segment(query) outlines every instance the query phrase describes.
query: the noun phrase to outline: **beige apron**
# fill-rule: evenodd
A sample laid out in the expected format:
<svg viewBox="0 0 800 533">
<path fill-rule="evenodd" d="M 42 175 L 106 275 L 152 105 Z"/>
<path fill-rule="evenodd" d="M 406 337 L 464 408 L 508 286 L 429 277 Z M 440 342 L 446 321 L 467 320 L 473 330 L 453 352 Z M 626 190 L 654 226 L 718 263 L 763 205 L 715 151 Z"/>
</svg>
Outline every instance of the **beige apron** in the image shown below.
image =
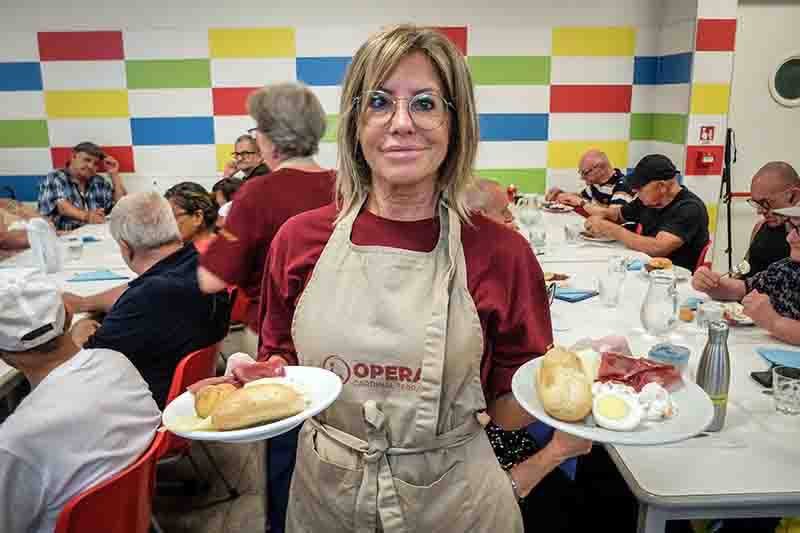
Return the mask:
<svg viewBox="0 0 800 533">
<path fill-rule="evenodd" d="M 356 246 L 349 240 L 357 209 L 337 225 L 296 307 L 291 331 L 301 364 L 334 370 L 344 381 L 343 391 L 332 407 L 306 423 L 299 437 L 298 458 L 291 485 L 286 528 L 289 532 L 415 533 L 420 532 L 523 532 L 522 518 L 508 479 L 501 469 L 475 413 L 486 408 L 479 375 L 484 340 L 475 305 L 468 292 L 459 218 L 443 205 L 439 208 L 440 238 L 430 254 L 376 246 Z"/>
</svg>

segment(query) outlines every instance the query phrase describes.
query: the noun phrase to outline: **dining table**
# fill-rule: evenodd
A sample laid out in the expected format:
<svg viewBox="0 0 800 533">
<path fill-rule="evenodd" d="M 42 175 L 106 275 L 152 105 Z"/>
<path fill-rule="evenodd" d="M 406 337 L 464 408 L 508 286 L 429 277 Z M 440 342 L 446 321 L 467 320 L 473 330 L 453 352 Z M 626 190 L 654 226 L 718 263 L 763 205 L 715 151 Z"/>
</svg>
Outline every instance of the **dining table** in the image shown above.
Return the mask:
<svg viewBox="0 0 800 533">
<path fill-rule="evenodd" d="M 604 445 L 638 502 L 639 514 L 638 531 L 642 533 L 663 533 L 667 520 L 688 519 L 800 516 L 800 417 L 777 413 L 771 392 L 752 380 L 749 372 L 767 370 L 771 365 L 756 352 L 758 347 L 793 349 L 758 326 L 730 326 L 727 342 L 731 364 L 731 377 L 725 424 L 720 432 L 705 432 L 682 442 L 654 446 Z M 642 325 L 640 316 L 650 277 L 644 269 L 626 272 L 618 304 L 610 308 L 598 296 L 574 303 L 555 300 L 550 308 L 556 344 L 568 347 L 587 339 L 596 339 L 612 335 L 625 337 L 634 356 L 645 355 L 654 344 L 665 341 L 690 348 L 690 358 L 685 378 L 695 380 L 698 364 L 708 337 L 706 331 L 692 322 L 679 321 L 671 331 L 659 337 L 649 334 Z M 546 245 L 536 252 L 543 270 L 570 276 L 562 284 L 571 289 L 594 290 L 611 256 L 621 256 L 631 264 L 649 259 L 646 255 L 625 249 L 619 243 L 567 242 L 563 227 L 579 225 L 583 219 L 573 213 L 543 213 L 542 222 L 547 229 Z M 676 282 L 679 304 L 693 299 L 711 300 L 708 296 L 693 289 L 689 280 Z M 797 359 L 800 366 L 800 347 Z"/>
</svg>

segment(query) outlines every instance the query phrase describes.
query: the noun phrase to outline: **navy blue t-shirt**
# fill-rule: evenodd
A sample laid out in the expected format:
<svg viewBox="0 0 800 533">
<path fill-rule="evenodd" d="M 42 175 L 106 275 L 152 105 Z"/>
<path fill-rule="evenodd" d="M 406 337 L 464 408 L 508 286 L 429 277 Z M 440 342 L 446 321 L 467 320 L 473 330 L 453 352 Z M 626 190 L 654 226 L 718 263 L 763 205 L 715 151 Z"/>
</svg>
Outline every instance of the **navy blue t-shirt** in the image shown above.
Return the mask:
<svg viewBox="0 0 800 533">
<path fill-rule="evenodd" d="M 163 409 L 175 369 L 179 361 L 189 353 L 219 341 L 226 336 L 230 314 L 230 306 L 227 291 L 209 295 L 200 291 L 197 280 L 198 254 L 194 246 L 185 246 L 159 262 L 129 283 L 129 287 L 117 300 L 94 335 L 86 343 L 85 348 L 106 348 L 119 351 L 129 358 L 148 384 L 159 408 Z"/>
</svg>

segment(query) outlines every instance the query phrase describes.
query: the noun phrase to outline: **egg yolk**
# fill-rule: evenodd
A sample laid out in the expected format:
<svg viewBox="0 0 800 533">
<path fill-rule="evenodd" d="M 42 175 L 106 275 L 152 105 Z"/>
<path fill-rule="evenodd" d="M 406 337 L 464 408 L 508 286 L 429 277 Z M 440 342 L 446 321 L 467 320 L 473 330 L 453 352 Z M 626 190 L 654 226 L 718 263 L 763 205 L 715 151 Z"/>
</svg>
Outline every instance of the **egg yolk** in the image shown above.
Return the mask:
<svg viewBox="0 0 800 533">
<path fill-rule="evenodd" d="M 626 402 L 617 396 L 607 395 L 599 399 L 597 403 L 597 410 L 600 415 L 608 419 L 615 420 L 619 420 L 625 418 L 628 414 L 630 410 Z"/>
</svg>

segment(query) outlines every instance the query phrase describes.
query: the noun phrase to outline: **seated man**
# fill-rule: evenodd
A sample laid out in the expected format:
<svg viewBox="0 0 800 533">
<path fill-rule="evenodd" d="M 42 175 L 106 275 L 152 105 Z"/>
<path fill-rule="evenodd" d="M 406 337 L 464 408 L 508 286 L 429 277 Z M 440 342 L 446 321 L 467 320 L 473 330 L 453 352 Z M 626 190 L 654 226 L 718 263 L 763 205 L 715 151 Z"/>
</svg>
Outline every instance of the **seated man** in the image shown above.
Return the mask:
<svg viewBox="0 0 800 533">
<path fill-rule="evenodd" d="M 245 181 L 252 177 L 268 174 L 271 170 L 264 162 L 255 138 L 248 134 L 244 134 L 237 138 L 234 146 L 233 159 L 226 163 L 223 170 L 223 178 L 229 178 L 233 177 L 239 178 Z"/>
<path fill-rule="evenodd" d="M 71 498 L 122 470 L 136 460 L 149 446 L 160 423 L 160 414 L 147 385 L 128 359 L 118 352 L 105 349 L 80 349 L 73 342 L 68 331 L 71 319 L 54 282 L 29 270 L 0 270 L 0 359 L 22 372 L 30 383 L 31 392 L 0 427 L 0 531 L 5 533 L 52 532 L 62 508 Z"/>
<path fill-rule="evenodd" d="M 597 150 L 589 150 L 580 159 L 578 172 L 581 178 L 587 185 L 579 194 L 565 192 L 556 187 L 551 188 L 546 195 L 545 200 L 556 202 L 575 207 L 582 207 L 591 215 L 602 215 L 609 206 L 623 206 L 633 200 L 633 194 L 623 173 L 618 168 L 613 168 L 606 154 Z"/>
<path fill-rule="evenodd" d="M 787 232 L 783 218 L 774 214 L 774 210 L 793 206 L 800 203 L 800 178 L 792 166 L 784 162 L 775 161 L 768 163 L 758 170 L 752 179 L 748 204 L 754 208 L 762 218 L 754 227 L 749 248 L 745 257 L 750 264 L 750 271 L 746 277 L 751 277 L 765 270 L 773 263 L 789 256 L 789 246 L 787 242 Z"/>
<path fill-rule="evenodd" d="M 611 237 L 625 244 L 628 248 L 642 252 L 654 257 L 668 257 L 676 264 L 694 272 L 704 247 L 709 241 L 709 220 L 706 207 L 702 200 L 678 182 L 677 177 L 679 173 L 671 161 L 664 155 L 653 154 L 644 157 L 637 165 L 629 179 L 632 190 L 639 192 L 636 200 L 622 206 L 611 206 L 602 216 L 594 215 L 586 220 L 586 230 L 593 234 Z M 640 224 L 641 234 L 634 233 L 619 225 L 624 222 Z"/>
<path fill-rule="evenodd" d="M 85 319 L 75 325 L 79 332 L 88 338 L 84 346 L 88 348 L 109 348 L 125 354 L 140 372 L 148 384 L 159 407 L 163 409 L 174 372 L 179 361 L 189 353 L 220 341 L 227 333 L 230 309 L 227 291 L 207 295 L 200 291 L 197 278 L 198 252 L 193 245 L 184 246 L 169 202 L 155 192 L 131 194 L 120 200 L 110 218 L 110 230 L 126 263 L 139 276 L 123 286 L 86 299 L 72 294 L 66 296 L 71 309 L 83 311 L 108 311 L 101 324 Z"/>
<path fill-rule="evenodd" d="M 695 289 L 705 293 L 717 300 L 740 300 L 744 307 L 744 312 L 759 326 L 765 329 L 778 339 L 788 343 L 800 345 L 800 291 L 796 289 L 800 286 L 800 227 L 800 206 L 775 210 L 775 213 L 784 217 L 790 251 L 789 257 L 771 264 L 767 269 L 747 279 L 742 280 L 725 277 L 704 267 L 699 268 L 692 279 L 692 285 Z"/>
<path fill-rule="evenodd" d="M 488 179 L 478 178 L 467 194 L 467 203 L 469 208 L 473 211 L 479 212 L 487 218 L 505 226 L 516 229 L 513 214 L 509 208 L 508 196 L 505 190 L 498 182 Z"/>
<path fill-rule="evenodd" d="M 39 213 L 53 221 L 57 230 L 72 230 L 88 223 L 102 223 L 116 202 L 127 193 L 119 173 L 119 164 L 114 158 L 103 153 L 100 147 L 90 142 L 82 142 L 73 148 L 71 158 L 66 167 L 52 172 L 46 176 L 40 186 L 38 202 Z M 110 174 L 111 184 L 96 173 L 101 160 Z"/>
</svg>

